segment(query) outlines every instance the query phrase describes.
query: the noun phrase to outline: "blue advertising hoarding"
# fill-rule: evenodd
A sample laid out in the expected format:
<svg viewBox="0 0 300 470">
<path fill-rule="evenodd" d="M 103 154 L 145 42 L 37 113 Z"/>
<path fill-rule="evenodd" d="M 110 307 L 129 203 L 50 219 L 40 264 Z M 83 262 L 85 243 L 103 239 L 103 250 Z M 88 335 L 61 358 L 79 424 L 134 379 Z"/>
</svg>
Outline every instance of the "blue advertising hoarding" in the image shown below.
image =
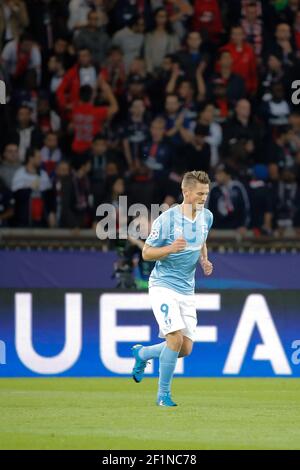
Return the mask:
<svg viewBox="0 0 300 470">
<path fill-rule="evenodd" d="M 130 351 L 131 346 L 136 343 L 149 344 L 161 341 L 157 336 L 158 328 L 150 308 L 148 294 L 144 292 L 121 292 L 93 289 L 0 289 L 0 377 L 64 376 L 75 377 L 91 376 L 96 377 L 129 376 L 133 363 Z M 196 293 L 198 320 L 197 335 L 192 356 L 179 360 L 176 372 L 179 376 L 194 377 L 300 377 L 300 317 L 299 312 L 300 294 L 298 290 L 222 290 Z M 150 363 L 147 369 L 148 376 L 156 376 L 158 372 L 158 362 Z"/>
</svg>

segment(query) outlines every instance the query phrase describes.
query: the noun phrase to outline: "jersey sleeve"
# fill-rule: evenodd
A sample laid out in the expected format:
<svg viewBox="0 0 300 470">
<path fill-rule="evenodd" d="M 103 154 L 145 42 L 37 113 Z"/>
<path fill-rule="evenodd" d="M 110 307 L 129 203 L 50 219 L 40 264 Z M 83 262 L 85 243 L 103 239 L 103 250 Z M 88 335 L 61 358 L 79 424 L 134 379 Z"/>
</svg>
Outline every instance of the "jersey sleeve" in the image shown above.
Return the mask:
<svg viewBox="0 0 300 470">
<path fill-rule="evenodd" d="M 153 222 L 152 226 L 151 231 L 145 243 L 150 246 L 155 247 L 159 247 L 163 245 L 162 230 L 162 219 L 163 218 L 159 217 Z"/>
</svg>

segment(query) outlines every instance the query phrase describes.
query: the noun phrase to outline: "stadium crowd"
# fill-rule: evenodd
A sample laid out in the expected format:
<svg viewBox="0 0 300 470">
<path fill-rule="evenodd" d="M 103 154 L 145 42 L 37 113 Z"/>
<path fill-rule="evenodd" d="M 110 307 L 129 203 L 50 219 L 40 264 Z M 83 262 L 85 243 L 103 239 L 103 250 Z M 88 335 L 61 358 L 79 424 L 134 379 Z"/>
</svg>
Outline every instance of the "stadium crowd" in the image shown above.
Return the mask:
<svg viewBox="0 0 300 470">
<path fill-rule="evenodd" d="M 27 227 L 92 227 L 96 222 L 96 207 L 104 201 L 118 206 L 119 195 L 128 195 L 128 204 L 175 203 L 181 200 L 180 184 L 184 172 L 195 169 L 207 171 L 213 181 L 208 206 L 214 214 L 214 229 L 254 230 L 255 235 L 281 233 L 292 227 L 300 230 L 300 109 L 292 103 L 292 82 L 300 78 L 300 2 L 296 0 L 194 0 L 0 0 L 0 79 L 6 82 L 7 104 L 0 106 L 0 226 Z"/>
</svg>

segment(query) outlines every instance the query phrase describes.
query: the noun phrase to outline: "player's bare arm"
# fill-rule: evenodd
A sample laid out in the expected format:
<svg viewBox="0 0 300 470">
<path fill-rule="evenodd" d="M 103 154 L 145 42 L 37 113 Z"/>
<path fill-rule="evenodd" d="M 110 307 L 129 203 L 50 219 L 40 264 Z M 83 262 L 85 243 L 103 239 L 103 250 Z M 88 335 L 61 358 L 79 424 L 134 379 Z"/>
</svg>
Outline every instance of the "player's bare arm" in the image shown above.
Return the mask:
<svg viewBox="0 0 300 470">
<path fill-rule="evenodd" d="M 201 265 L 204 273 L 207 276 L 211 275 L 213 270 L 213 265 L 208 259 L 208 252 L 206 243 L 204 243 L 201 249 L 200 262 Z"/>
<path fill-rule="evenodd" d="M 177 253 L 181 251 L 183 251 L 186 246 L 186 242 L 184 238 L 180 237 L 179 237 L 171 244 L 166 246 L 160 247 L 152 247 L 149 245 L 145 243 L 142 254 L 144 260 L 146 261 L 150 261 L 159 260 L 163 258 L 164 258 L 170 254 Z"/>
</svg>

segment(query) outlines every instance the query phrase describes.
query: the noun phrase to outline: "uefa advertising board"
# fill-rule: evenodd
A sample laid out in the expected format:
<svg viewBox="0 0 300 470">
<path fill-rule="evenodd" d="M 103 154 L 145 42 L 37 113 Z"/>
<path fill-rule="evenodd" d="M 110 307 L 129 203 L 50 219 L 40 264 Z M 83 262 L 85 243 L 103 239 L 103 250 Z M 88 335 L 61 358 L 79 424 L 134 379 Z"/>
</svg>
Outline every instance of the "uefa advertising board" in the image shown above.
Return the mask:
<svg viewBox="0 0 300 470">
<path fill-rule="evenodd" d="M 133 344 L 140 343 L 147 345 L 161 341 L 158 337 L 158 329 L 151 310 L 147 292 L 124 292 L 112 290 L 86 289 L 35 289 L 1 288 L 0 293 L 0 377 L 64 376 L 73 377 L 91 376 L 96 377 L 129 377 L 133 364 L 130 350 Z M 198 322 L 195 345 L 191 356 L 178 361 L 176 372 L 179 376 L 192 377 L 300 377 L 300 317 L 299 312 L 300 292 L 295 290 L 225 290 L 196 292 Z M 145 372 L 149 377 L 158 375 L 158 361 L 151 361 Z"/>
</svg>

